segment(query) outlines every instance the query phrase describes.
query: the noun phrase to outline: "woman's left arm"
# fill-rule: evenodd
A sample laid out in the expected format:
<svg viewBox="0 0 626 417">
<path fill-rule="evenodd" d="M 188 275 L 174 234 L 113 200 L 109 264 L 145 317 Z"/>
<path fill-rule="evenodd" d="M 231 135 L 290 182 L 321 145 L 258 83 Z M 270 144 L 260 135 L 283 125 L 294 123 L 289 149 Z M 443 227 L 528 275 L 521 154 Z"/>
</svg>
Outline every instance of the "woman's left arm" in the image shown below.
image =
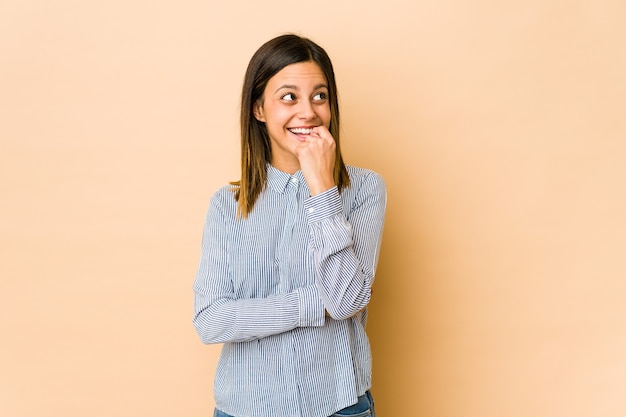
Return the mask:
<svg viewBox="0 0 626 417">
<path fill-rule="evenodd" d="M 373 172 L 368 172 L 360 184 L 351 184 L 359 187 L 349 212 L 345 214 L 340 194 L 336 186 L 305 201 L 305 206 L 310 233 L 310 245 L 313 250 L 317 273 L 316 284 L 325 307 L 331 317 L 338 320 L 349 318 L 364 308 L 369 302 L 379 254 L 386 206 L 386 188 L 382 177 Z"/>
</svg>

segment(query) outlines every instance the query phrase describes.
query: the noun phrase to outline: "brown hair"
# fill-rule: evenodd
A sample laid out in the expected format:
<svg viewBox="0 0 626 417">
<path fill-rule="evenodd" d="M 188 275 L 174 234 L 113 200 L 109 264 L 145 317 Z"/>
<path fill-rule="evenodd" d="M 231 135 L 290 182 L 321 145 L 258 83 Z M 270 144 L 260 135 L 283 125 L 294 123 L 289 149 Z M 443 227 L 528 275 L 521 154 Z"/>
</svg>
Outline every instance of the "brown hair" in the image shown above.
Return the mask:
<svg viewBox="0 0 626 417">
<path fill-rule="evenodd" d="M 334 178 L 340 192 L 351 183 L 344 163 L 341 156 L 339 141 L 340 131 L 340 120 L 337 90 L 333 67 L 329 57 L 323 48 L 310 40 L 293 34 L 285 34 L 277 37 L 267 42 L 258 49 L 251 59 L 246 72 L 242 89 L 240 122 L 241 130 L 241 180 L 230 183 L 235 186 L 235 198 L 238 202 L 238 216 L 245 218 L 251 212 L 258 197 L 266 184 L 266 169 L 271 160 L 271 145 L 265 124 L 254 117 L 254 105 L 262 97 L 268 81 L 284 67 L 296 63 L 313 61 L 320 67 L 327 81 L 331 119 L 329 130 L 336 143 L 336 154 L 334 172 Z"/>
</svg>

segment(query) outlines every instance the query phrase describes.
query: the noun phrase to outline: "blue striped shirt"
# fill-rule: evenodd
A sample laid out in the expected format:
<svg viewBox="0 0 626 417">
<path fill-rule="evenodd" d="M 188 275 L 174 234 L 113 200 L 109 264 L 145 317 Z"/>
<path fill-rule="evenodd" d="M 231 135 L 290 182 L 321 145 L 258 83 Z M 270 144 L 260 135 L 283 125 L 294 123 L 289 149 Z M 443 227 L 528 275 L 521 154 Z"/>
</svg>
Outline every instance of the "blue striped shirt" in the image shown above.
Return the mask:
<svg viewBox="0 0 626 417">
<path fill-rule="evenodd" d="M 194 325 L 203 343 L 224 343 L 215 376 L 214 391 L 217 408 L 236 417 L 326 417 L 352 404 L 371 387 L 371 351 L 365 330 L 369 300 L 379 253 L 386 202 L 386 189 L 382 178 L 373 171 L 347 166 L 352 185 L 339 193 L 337 187 L 311 197 L 301 171 L 291 175 L 268 165 L 266 186 L 246 219 L 236 217 L 237 204 L 230 186 L 218 190 L 211 199 L 203 234 L 201 258 L 194 286 L 195 298 Z"/>
</svg>

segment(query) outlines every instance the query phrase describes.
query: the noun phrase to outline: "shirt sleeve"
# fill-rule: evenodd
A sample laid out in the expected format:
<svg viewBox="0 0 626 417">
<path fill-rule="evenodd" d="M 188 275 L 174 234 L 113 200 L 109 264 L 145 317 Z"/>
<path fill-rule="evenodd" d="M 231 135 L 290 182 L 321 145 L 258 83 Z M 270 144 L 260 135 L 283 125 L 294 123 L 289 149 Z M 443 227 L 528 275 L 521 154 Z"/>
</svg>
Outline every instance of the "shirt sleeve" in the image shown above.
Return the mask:
<svg viewBox="0 0 626 417">
<path fill-rule="evenodd" d="M 317 271 L 316 284 L 326 309 L 333 319 L 343 319 L 353 316 L 367 305 L 371 297 L 371 291 L 380 250 L 386 202 L 386 189 L 383 178 L 371 171 L 364 179 L 348 212 L 344 212 L 344 208 L 337 187 L 311 197 L 304 202 L 310 233 L 310 244 L 313 251 Z"/>
<path fill-rule="evenodd" d="M 297 327 L 320 326 L 324 324 L 324 306 L 315 285 L 298 288 L 291 292 L 262 298 L 236 299 L 231 278 L 228 273 L 227 241 L 228 223 L 220 197 L 217 193 L 211 200 L 203 232 L 201 257 L 194 285 L 195 302 L 193 323 L 203 343 L 239 342 L 252 340 L 288 331 Z"/>
</svg>

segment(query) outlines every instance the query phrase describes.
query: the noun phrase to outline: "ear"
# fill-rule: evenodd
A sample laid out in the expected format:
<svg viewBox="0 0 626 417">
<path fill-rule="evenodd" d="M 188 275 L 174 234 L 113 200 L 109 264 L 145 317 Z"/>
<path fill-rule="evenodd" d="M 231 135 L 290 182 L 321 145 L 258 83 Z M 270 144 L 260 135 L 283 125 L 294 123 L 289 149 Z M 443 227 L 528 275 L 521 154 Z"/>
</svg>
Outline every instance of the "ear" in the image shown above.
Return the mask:
<svg viewBox="0 0 626 417">
<path fill-rule="evenodd" d="M 257 100 L 254 105 L 253 108 L 253 112 L 254 116 L 257 120 L 261 122 L 266 122 L 265 118 L 262 104 L 261 100 Z"/>
</svg>

